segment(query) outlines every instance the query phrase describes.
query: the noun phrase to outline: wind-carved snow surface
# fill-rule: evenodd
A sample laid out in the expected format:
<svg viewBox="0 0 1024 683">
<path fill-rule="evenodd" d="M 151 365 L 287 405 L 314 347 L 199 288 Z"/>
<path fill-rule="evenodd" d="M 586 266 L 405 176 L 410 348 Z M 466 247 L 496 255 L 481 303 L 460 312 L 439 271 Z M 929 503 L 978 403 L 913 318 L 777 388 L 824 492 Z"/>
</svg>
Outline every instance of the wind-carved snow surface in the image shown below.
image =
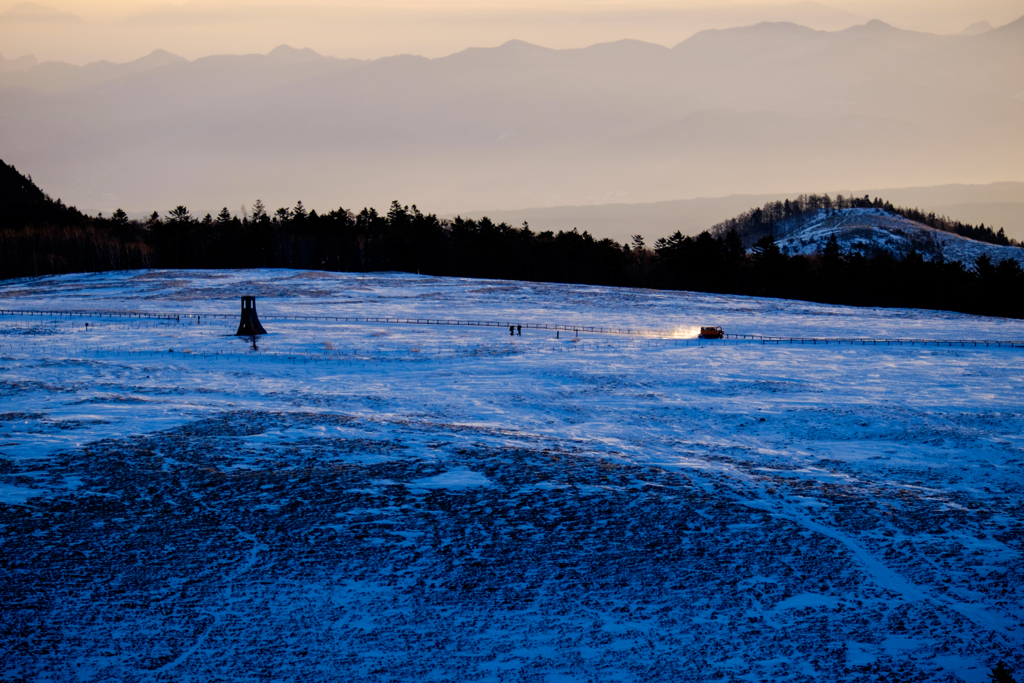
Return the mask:
<svg viewBox="0 0 1024 683">
<path fill-rule="evenodd" d="M 236 319 L 131 320 L 0 315 L 0 632 L 4 680 L 189 681 L 229 680 L 476 681 L 567 680 L 982 681 L 997 659 L 1024 672 L 1024 618 L 1021 569 L 1024 360 L 1021 349 L 784 346 L 524 332 L 510 338 L 506 329 L 274 320 L 276 315 L 433 317 L 680 330 L 717 323 L 728 332 L 804 336 L 1024 339 L 1024 322 L 936 312 L 848 308 L 764 299 L 530 283 L 273 271 L 84 275 L 10 282 L 0 286 L 0 308 L 128 309 L 182 313 L 237 313 L 239 295 L 253 293 L 268 333 L 257 345 L 233 337 Z"/>
<path fill-rule="evenodd" d="M 995 265 L 1005 259 L 1015 260 L 1024 265 L 1024 249 L 990 244 L 932 228 L 881 209 L 864 209 L 821 210 L 801 219 L 790 220 L 780 225 L 776 234 L 778 246 L 787 253 L 807 255 L 823 251 L 833 233 L 843 251 L 864 253 L 870 256 L 877 251 L 887 251 L 897 256 L 902 256 L 916 250 L 925 261 L 941 258 L 947 261 L 958 261 L 971 267 L 982 254 L 987 254 Z"/>
</svg>

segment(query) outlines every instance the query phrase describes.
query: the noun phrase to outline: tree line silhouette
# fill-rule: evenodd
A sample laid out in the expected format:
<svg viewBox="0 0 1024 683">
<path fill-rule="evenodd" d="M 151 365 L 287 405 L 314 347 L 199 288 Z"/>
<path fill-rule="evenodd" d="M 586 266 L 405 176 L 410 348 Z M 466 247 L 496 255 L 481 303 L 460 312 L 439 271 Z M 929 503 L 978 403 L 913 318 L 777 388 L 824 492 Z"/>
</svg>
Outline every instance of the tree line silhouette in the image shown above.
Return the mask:
<svg viewBox="0 0 1024 683">
<path fill-rule="evenodd" d="M 899 257 L 886 253 L 843 252 L 834 236 L 818 255 L 785 255 L 775 242 L 777 226 L 819 210 L 878 207 L 911 218 L 917 214 L 877 200 L 810 195 L 754 209 L 695 237 L 675 234 L 648 247 L 639 234 L 628 244 L 597 238 L 584 231 L 535 232 L 525 223 L 518 227 L 485 219 L 442 219 L 394 201 L 385 215 L 367 207 L 358 213 L 340 208 L 321 214 L 302 205 L 270 211 L 259 200 L 239 217 L 224 209 L 216 216 L 194 217 L 184 205 L 143 220 L 132 220 L 120 209 L 110 216 L 90 216 L 49 198 L 26 177 L 0 161 L 0 278 L 147 268 L 180 269 L 291 268 L 349 272 L 400 271 L 435 275 L 670 289 L 774 297 L 853 305 L 939 309 L 1024 318 L 1024 270 L 1011 258 L 994 264 L 984 255 L 973 264 L 925 259 L 915 252 Z M 924 217 L 952 232 L 971 231 L 1008 243 L 1002 231 L 964 225 L 932 216 Z"/>
</svg>

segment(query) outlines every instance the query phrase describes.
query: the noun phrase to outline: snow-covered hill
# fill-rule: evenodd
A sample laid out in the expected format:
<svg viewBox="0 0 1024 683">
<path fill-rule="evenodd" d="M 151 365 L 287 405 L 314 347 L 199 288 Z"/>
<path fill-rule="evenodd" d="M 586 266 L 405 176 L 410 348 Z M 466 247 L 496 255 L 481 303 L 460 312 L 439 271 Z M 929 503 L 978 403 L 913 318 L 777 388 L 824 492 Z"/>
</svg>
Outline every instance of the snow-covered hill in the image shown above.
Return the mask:
<svg viewBox="0 0 1024 683">
<path fill-rule="evenodd" d="M 987 254 L 995 264 L 1007 258 L 1024 264 L 1024 249 L 994 245 L 969 239 L 933 228 L 881 209 L 858 209 L 821 210 L 803 219 L 783 222 L 778 228 L 777 241 L 781 249 L 790 254 L 812 254 L 823 250 L 831 235 L 835 234 L 838 242 L 844 251 L 861 252 L 869 255 L 877 251 L 887 251 L 899 257 L 915 250 L 926 260 L 943 259 L 973 265 L 980 255 Z"/>
<path fill-rule="evenodd" d="M 254 293 L 268 333 L 257 345 L 234 337 L 235 319 L 164 320 L 0 315 L 0 659 L 6 680 L 601 681 L 982 681 L 997 659 L 1024 672 L 1024 576 L 1021 468 L 1024 461 L 1024 356 L 1019 348 L 791 347 L 567 335 L 502 329 L 281 320 L 281 315 L 426 317 L 671 329 L 686 337 L 699 324 L 722 324 L 730 332 L 795 335 L 1023 339 L 1024 322 L 937 312 L 846 308 L 779 300 L 512 282 L 276 271 L 79 275 L 2 283 L 0 308 L 124 309 L 190 314 L 236 313 L 239 294 Z"/>
</svg>

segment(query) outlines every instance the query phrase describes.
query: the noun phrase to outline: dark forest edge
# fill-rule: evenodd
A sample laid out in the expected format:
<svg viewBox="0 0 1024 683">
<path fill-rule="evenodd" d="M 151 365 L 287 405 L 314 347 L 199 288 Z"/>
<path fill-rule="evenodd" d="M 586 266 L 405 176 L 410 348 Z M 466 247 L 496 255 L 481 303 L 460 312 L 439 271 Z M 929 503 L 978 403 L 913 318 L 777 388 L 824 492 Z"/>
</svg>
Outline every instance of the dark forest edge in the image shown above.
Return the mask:
<svg viewBox="0 0 1024 683">
<path fill-rule="evenodd" d="M 881 208 L 942 230 L 996 244 L 1019 247 L 1004 234 L 876 200 L 812 195 L 764 205 L 691 238 L 677 233 L 648 247 L 638 234 L 629 246 L 576 231 L 540 232 L 483 219 L 443 219 L 394 202 L 385 216 L 366 208 L 357 214 L 341 208 L 321 214 L 298 205 L 269 213 L 259 200 L 239 218 L 225 208 L 216 216 L 194 217 L 181 205 L 161 217 L 155 212 L 145 221 L 130 220 L 121 209 L 108 217 L 88 215 L 52 199 L 12 167 L 0 162 L 0 279 L 84 272 L 100 272 L 149 268 L 190 269 L 288 268 L 347 272 L 402 271 L 432 275 L 649 288 L 772 297 L 848 305 L 937 309 L 1024 319 L 1024 270 L 1011 258 L 995 264 L 984 254 L 974 264 L 926 259 L 914 251 L 899 258 L 881 250 L 872 254 L 842 251 L 833 236 L 821 253 L 808 256 L 783 254 L 774 239 L 777 224 L 818 211 L 848 208 Z"/>
</svg>

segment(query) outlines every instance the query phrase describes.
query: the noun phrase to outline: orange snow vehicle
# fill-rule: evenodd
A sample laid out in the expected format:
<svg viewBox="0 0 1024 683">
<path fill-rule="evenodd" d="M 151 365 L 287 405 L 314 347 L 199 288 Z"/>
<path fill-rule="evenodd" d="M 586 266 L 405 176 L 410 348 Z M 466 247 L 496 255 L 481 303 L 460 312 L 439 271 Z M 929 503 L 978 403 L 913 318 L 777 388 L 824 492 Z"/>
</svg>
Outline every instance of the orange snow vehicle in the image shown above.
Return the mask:
<svg viewBox="0 0 1024 683">
<path fill-rule="evenodd" d="M 702 326 L 700 329 L 699 339 L 724 339 L 724 332 L 722 327 L 718 326 Z"/>
</svg>

